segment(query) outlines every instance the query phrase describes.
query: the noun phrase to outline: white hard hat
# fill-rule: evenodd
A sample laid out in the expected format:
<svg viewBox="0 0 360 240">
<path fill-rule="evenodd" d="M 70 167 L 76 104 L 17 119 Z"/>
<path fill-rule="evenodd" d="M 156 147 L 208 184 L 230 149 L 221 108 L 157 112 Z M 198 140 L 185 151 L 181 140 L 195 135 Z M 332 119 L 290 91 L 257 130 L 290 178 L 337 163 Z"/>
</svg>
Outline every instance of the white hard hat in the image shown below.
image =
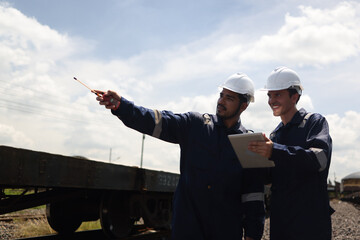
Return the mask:
<svg viewBox="0 0 360 240">
<path fill-rule="evenodd" d="M 301 95 L 303 88 L 301 84 L 300 79 L 296 72 L 286 67 L 277 67 L 272 71 L 267 80 L 267 83 L 264 90 L 272 91 L 276 90 L 291 89 L 289 88 L 296 89 L 299 94 Z"/>
<path fill-rule="evenodd" d="M 242 73 L 237 73 L 232 75 L 226 80 L 224 84 L 219 87 L 221 87 L 240 94 L 248 95 L 251 102 L 254 102 L 254 86 L 253 82 L 246 74 Z"/>
</svg>

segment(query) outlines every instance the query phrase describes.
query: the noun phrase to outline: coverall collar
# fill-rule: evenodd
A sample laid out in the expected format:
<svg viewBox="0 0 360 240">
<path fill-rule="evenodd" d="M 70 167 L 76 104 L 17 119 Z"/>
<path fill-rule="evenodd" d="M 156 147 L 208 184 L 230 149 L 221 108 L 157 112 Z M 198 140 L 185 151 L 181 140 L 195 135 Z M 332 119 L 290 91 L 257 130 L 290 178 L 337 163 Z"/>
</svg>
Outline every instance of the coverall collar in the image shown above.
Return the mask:
<svg viewBox="0 0 360 240">
<path fill-rule="evenodd" d="M 302 108 L 296 112 L 290 122 L 285 125 L 299 125 L 303 120 L 307 112 L 306 111 L 304 108 Z M 283 124 L 281 121 L 280 123 L 276 128 L 274 131 L 275 132 L 281 128 L 285 126 Z"/>
<path fill-rule="evenodd" d="M 236 124 L 230 128 L 226 128 L 226 126 L 224 124 L 223 120 L 216 115 L 214 115 L 214 125 L 216 125 L 226 129 L 226 131 L 228 134 L 241 133 L 246 133 L 247 131 L 243 125 L 242 127 L 241 120 L 240 118 L 239 118 Z"/>
</svg>

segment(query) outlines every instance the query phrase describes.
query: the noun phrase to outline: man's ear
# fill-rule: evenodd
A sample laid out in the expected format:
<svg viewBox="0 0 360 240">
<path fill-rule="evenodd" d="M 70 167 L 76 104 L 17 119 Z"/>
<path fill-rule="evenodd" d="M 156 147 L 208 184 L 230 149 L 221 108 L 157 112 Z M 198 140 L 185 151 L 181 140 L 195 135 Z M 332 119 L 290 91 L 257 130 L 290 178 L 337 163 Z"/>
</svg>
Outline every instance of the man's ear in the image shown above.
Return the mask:
<svg viewBox="0 0 360 240">
<path fill-rule="evenodd" d="M 295 104 L 297 104 L 298 100 L 300 96 L 298 93 L 296 93 L 292 95 L 291 98 L 291 102 Z"/>
</svg>

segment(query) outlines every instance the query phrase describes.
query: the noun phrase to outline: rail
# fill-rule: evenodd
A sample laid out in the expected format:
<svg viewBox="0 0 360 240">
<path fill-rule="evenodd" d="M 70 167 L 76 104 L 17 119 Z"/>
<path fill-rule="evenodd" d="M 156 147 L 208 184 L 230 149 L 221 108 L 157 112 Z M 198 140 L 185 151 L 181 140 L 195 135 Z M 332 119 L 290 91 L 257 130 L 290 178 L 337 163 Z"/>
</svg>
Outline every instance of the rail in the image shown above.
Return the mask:
<svg viewBox="0 0 360 240">
<path fill-rule="evenodd" d="M 22 238 L 17 240 L 61 240 L 65 239 L 70 240 L 74 239 L 79 240 L 89 240 L 108 239 L 102 230 L 92 230 L 90 231 L 86 231 L 76 232 L 70 235 L 59 235 L 55 234 L 28 238 Z M 123 238 L 116 238 L 119 240 L 166 240 L 170 239 L 171 234 L 170 230 L 160 230 L 144 229 L 140 229 L 128 236 Z"/>
</svg>

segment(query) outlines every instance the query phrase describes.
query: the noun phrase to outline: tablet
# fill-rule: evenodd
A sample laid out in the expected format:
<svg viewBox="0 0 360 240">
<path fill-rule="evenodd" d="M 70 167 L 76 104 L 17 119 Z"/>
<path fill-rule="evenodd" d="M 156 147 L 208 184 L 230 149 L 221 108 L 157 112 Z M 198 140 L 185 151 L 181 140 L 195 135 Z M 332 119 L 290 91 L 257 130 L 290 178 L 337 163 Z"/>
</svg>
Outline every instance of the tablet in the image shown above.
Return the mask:
<svg viewBox="0 0 360 240">
<path fill-rule="evenodd" d="M 237 156 L 243 168 L 257 168 L 274 167 L 275 165 L 273 161 L 269 160 L 261 155 L 248 150 L 248 143 L 252 141 L 263 141 L 264 139 L 262 133 L 243 133 L 245 134 L 240 134 L 228 135 L 228 137 Z"/>
</svg>

